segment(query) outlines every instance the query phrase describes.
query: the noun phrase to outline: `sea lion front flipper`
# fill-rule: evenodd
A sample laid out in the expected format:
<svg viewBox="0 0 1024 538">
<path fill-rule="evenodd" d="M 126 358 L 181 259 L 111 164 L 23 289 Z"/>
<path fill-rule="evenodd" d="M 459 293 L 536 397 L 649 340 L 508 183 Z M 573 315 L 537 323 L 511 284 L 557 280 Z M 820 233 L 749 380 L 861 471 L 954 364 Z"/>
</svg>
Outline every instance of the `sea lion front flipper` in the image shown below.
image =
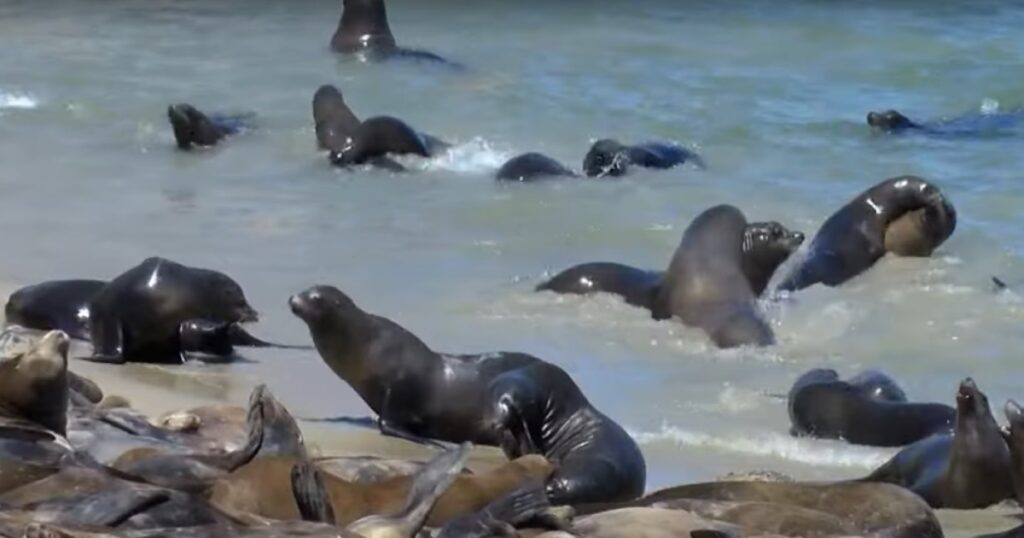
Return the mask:
<svg viewBox="0 0 1024 538">
<path fill-rule="evenodd" d="M 90 322 L 90 332 L 93 352 L 89 357 L 79 357 L 92 362 L 115 364 L 124 364 L 126 360 L 123 355 L 124 342 L 122 325 L 118 321 L 93 307 Z"/>
<path fill-rule="evenodd" d="M 1007 284 L 1003 280 L 996 276 L 992 276 L 991 279 L 993 283 L 995 291 L 998 292 L 1007 289 Z"/>
<path fill-rule="evenodd" d="M 301 516 L 303 520 L 308 521 L 320 522 L 334 525 L 336 521 L 329 495 L 323 483 L 322 477 L 312 462 L 306 460 L 293 465 L 290 476 L 293 494 Z"/>
<path fill-rule="evenodd" d="M 388 387 L 382 402 L 381 411 L 378 417 L 377 423 L 380 433 L 384 436 L 393 437 L 419 444 L 437 447 L 443 449 L 448 448 L 445 444 L 439 441 L 419 436 L 409 431 L 390 422 L 387 418 L 392 389 Z"/>
</svg>

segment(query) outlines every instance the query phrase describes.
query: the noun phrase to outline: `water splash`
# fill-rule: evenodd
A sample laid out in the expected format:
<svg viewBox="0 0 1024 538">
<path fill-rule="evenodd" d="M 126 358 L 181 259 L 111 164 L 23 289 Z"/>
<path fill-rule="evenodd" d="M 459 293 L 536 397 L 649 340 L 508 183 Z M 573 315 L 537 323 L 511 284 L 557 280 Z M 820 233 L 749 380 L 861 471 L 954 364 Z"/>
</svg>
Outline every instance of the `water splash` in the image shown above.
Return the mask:
<svg viewBox="0 0 1024 538">
<path fill-rule="evenodd" d="M 497 150 L 486 140 L 481 137 L 477 137 L 467 142 L 455 144 L 442 154 L 429 160 L 423 161 L 422 169 L 433 171 L 447 171 L 461 173 L 488 173 L 496 170 L 512 156 L 511 152 Z"/>
<path fill-rule="evenodd" d="M 996 100 L 991 98 L 984 98 L 980 106 L 980 110 L 981 114 L 989 115 L 994 114 L 998 112 L 1000 107 L 1000 103 Z"/>
<path fill-rule="evenodd" d="M 28 94 L 0 91 L 0 109 L 35 109 L 38 105 L 38 100 Z"/>
<path fill-rule="evenodd" d="M 741 434 L 725 436 L 717 436 L 701 432 L 691 431 L 664 423 L 659 431 L 649 432 L 629 431 L 630 435 L 641 445 L 664 443 L 671 443 L 681 446 L 706 448 L 718 451 L 765 457 L 773 457 L 800 463 L 817 466 L 874 469 L 884 463 L 892 456 L 892 452 L 877 448 L 849 445 L 838 441 L 818 440 L 792 437 L 775 433 L 759 434 Z"/>
</svg>

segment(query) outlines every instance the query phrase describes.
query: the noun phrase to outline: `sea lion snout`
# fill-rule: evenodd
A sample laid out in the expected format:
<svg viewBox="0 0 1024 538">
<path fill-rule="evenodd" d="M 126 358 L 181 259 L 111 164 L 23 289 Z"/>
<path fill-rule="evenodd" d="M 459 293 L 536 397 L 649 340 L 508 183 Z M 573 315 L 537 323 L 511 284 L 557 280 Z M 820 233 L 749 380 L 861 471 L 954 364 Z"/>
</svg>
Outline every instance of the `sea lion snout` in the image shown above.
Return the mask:
<svg viewBox="0 0 1024 538">
<path fill-rule="evenodd" d="M 43 355 L 51 355 L 55 354 L 66 359 L 70 344 L 70 337 L 64 332 L 59 330 L 55 330 L 47 333 L 42 337 L 38 344 L 38 351 Z"/>
<path fill-rule="evenodd" d="M 247 304 L 240 307 L 237 311 L 239 322 L 244 323 L 251 323 L 259 321 L 259 312 L 249 305 Z"/>
<path fill-rule="evenodd" d="M 1010 422 L 1011 428 L 1016 424 L 1024 425 L 1024 409 L 1015 400 L 1011 399 L 1006 402 L 1004 408 L 1004 412 L 1008 421 Z"/>
</svg>

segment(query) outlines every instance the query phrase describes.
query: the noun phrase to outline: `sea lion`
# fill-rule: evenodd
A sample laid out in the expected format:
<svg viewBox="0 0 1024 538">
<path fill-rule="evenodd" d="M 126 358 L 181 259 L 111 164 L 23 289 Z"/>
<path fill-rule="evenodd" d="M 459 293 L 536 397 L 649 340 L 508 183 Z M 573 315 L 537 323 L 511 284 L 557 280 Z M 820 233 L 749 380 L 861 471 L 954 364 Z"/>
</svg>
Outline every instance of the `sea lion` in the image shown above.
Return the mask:
<svg viewBox="0 0 1024 538">
<path fill-rule="evenodd" d="M 329 158 L 332 163 L 338 166 L 347 166 L 365 164 L 379 164 L 371 160 L 385 157 L 389 155 L 415 155 L 427 158 L 432 155 L 425 138 L 405 122 L 392 116 L 375 116 L 361 122 L 352 133 L 347 143 L 341 150 L 331 151 Z"/>
<path fill-rule="evenodd" d="M 344 530 L 365 538 L 412 538 L 418 534 L 438 500 L 449 488 L 459 474 L 468 458 L 470 443 L 464 443 L 460 446 L 445 451 L 434 458 L 423 467 L 413 479 L 406 497 L 405 506 L 399 511 L 389 515 L 378 514 L 365 516 L 347 525 Z M 289 474 L 295 499 L 304 520 L 338 524 L 332 506 L 333 500 L 323 481 L 321 473 L 309 462 L 305 461 L 294 466 Z"/>
<path fill-rule="evenodd" d="M 312 105 L 318 148 L 341 152 L 349 143 L 359 125 L 360 121 L 346 104 L 340 91 L 333 85 L 326 84 L 319 87 L 314 95 Z"/>
<path fill-rule="evenodd" d="M 462 67 L 435 54 L 426 51 L 409 49 L 398 47 L 388 23 L 384 0 L 343 0 L 342 14 L 337 28 L 331 40 L 331 48 L 336 52 L 355 55 L 364 61 L 382 61 L 390 59 L 407 59 L 440 63 L 453 67 Z"/>
<path fill-rule="evenodd" d="M 922 122 L 914 121 L 897 110 L 891 109 L 879 112 L 869 112 L 866 118 L 867 124 L 875 130 L 891 134 L 917 133 L 935 137 L 965 137 L 1011 135 L 1019 133 L 1019 128 L 1024 122 L 1024 108 L 1019 107 L 1006 111 L 982 112 L 971 112 L 954 117 Z"/>
<path fill-rule="evenodd" d="M 578 174 L 552 158 L 537 152 L 529 152 L 512 157 L 501 166 L 496 173 L 496 179 L 503 181 L 529 182 L 544 179 L 550 179 L 560 177 L 578 177 Z"/>
<path fill-rule="evenodd" d="M 210 492 L 211 503 L 229 514 L 248 513 L 276 520 L 292 520 L 300 517 L 299 508 L 291 494 L 290 470 L 303 459 L 290 456 L 266 457 L 261 456 L 216 482 Z M 490 502 L 529 483 L 543 483 L 554 470 L 554 466 L 541 455 L 528 455 L 479 473 L 459 475 L 430 512 L 427 523 L 431 526 L 441 526 L 455 518 L 481 510 Z M 400 510 L 412 484 L 412 476 L 420 472 L 422 466 L 410 475 L 394 476 L 371 482 L 361 482 L 344 479 L 331 473 L 322 462 L 314 460 L 312 464 L 320 471 L 322 481 L 331 498 L 331 505 L 337 524 L 343 526 L 371 514 L 392 513 Z"/>
<path fill-rule="evenodd" d="M 539 483 L 521 488 L 495 500 L 476 513 L 464 515 L 454 519 L 443 526 L 437 535 L 437 538 L 490 538 L 494 536 L 518 536 L 517 527 L 546 514 L 551 508 L 543 486 Z"/>
<path fill-rule="evenodd" d="M 897 402 L 907 402 L 908 400 L 905 393 L 895 380 L 878 370 L 868 369 L 857 374 L 846 381 L 846 383 L 858 389 L 860 393 L 869 398 L 880 401 Z"/>
<path fill-rule="evenodd" d="M 791 424 L 790 433 L 794 435 L 833 439 L 842 439 L 852 444 L 887 447 L 911 444 L 937 433 L 951 433 L 955 421 L 956 410 L 947 405 L 935 403 L 912 403 L 888 400 L 884 389 L 887 385 L 868 383 L 866 393 L 864 387 L 841 380 L 834 370 L 816 369 L 801 375 L 789 392 L 788 407 Z M 880 379 L 877 373 L 873 379 Z"/>
<path fill-rule="evenodd" d="M 11 354 L 0 357 L 0 416 L 11 419 L 28 421 L 63 436 L 66 432 L 68 403 L 67 359 L 70 338 L 61 331 L 50 331 L 24 352 Z"/>
<path fill-rule="evenodd" d="M 363 311 L 345 294 L 332 286 L 314 286 L 290 298 L 291 310 L 306 323 L 321 357 L 337 375 L 347 382 L 378 415 L 378 425 L 384 433 L 418 441 L 423 438 L 501 446 L 511 458 L 539 452 L 560 466 L 547 485 L 553 502 L 566 504 L 585 499 L 610 500 L 635 497 L 642 493 L 646 476 L 644 459 L 634 440 L 616 423 L 593 407 L 567 373 L 560 368 L 525 353 L 503 352 L 472 355 L 438 354 L 395 322 Z"/>
<path fill-rule="evenodd" d="M 690 161 L 700 168 L 706 168 L 703 162 L 697 154 L 679 145 L 655 142 L 648 142 L 636 145 L 625 145 L 615 139 L 602 139 L 595 142 L 585 156 L 583 162 L 583 170 L 588 177 L 602 177 L 606 176 L 619 177 L 627 173 L 631 165 L 647 168 L 660 169 L 668 169 Z"/>
<path fill-rule="evenodd" d="M 967 378 L 960 384 L 957 396 L 957 410 L 955 427 L 952 434 L 944 433 L 935 434 L 905 448 L 862 481 L 871 482 L 888 482 L 902 486 L 921 496 L 931 507 L 963 509 L 983 508 L 1008 498 L 1013 494 L 1010 454 L 999 427 L 991 413 L 986 395 L 980 391 L 972 378 Z"/>
<path fill-rule="evenodd" d="M 928 255 L 952 235 L 956 226 L 956 210 L 936 185 L 916 176 L 899 176 L 882 181 L 850 201 L 825 221 L 808 248 L 808 253 L 779 286 L 780 290 L 795 291 L 820 283 L 830 286 L 837 286 L 865 271 L 888 252 L 900 255 Z M 894 225 L 893 234 L 887 233 Z"/>
<path fill-rule="evenodd" d="M 764 287 L 776 269 L 803 241 L 803 234 L 790 232 L 777 225 L 750 228 L 741 210 L 731 205 L 718 205 L 702 212 L 688 226 L 654 297 L 652 315 L 657 321 L 678 316 L 685 325 L 702 328 L 719 348 L 725 348 L 743 345 L 772 345 L 775 341 L 771 328 L 762 318 L 756 304 L 758 295 L 755 291 Z M 744 256 L 745 252 L 764 252 L 761 257 Z M 762 249 L 755 247 L 756 243 L 765 243 L 772 248 Z"/>
<path fill-rule="evenodd" d="M 217 271 L 186 266 L 161 257 L 150 257 L 113 280 L 98 293 L 90 303 L 90 337 L 94 350 L 93 355 L 84 359 L 96 362 L 122 363 L 127 362 L 146 362 L 180 364 L 185 361 L 179 331 L 182 321 L 197 319 L 228 323 L 257 321 L 259 315 L 248 303 L 240 285 L 228 276 Z"/>
<path fill-rule="evenodd" d="M 90 314 L 90 303 L 109 282 L 100 280 L 73 279 L 49 281 L 22 288 L 11 294 L 5 307 L 5 320 L 8 325 L 15 324 L 34 330 L 62 330 L 73 338 L 87 341 L 91 338 L 89 322 Z M 200 319 L 190 319 L 179 324 L 179 334 L 182 350 L 189 352 L 196 352 L 222 356 L 232 355 L 235 347 L 271 347 L 285 349 L 312 349 L 308 346 L 295 346 L 264 341 L 252 335 L 237 323 L 222 322 Z M 71 378 L 74 388 L 80 392 L 89 392 L 79 379 Z"/>
<path fill-rule="evenodd" d="M 219 141 L 228 136 L 239 132 L 248 126 L 247 123 L 252 114 L 234 115 L 207 115 L 186 102 L 168 106 L 167 114 L 172 127 L 177 146 L 182 150 L 188 150 L 194 147 L 208 147 L 216 145 Z"/>
<path fill-rule="evenodd" d="M 1011 468 L 1015 495 L 1019 503 L 1024 507 L 1024 409 L 1016 401 L 1011 399 L 1005 404 L 1004 412 L 1009 424 L 1008 430 L 1005 434 L 1011 457 Z"/>
<path fill-rule="evenodd" d="M 553 291 L 557 293 L 584 294 L 603 292 L 618 295 L 631 305 L 651 309 L 666 272 L 647 270 L 612 262 L 590 262 L 571 267 L 536 287 L 535 291 Z M 776 269 L 796 250 L 803 240 L 803 233 L 788 230 L 775 221 L 750 223 L 744 233 L 747 240 L 743 241 L 742 268 L 748 279 L 755 295 L 761 296 Z"/>
</svg>

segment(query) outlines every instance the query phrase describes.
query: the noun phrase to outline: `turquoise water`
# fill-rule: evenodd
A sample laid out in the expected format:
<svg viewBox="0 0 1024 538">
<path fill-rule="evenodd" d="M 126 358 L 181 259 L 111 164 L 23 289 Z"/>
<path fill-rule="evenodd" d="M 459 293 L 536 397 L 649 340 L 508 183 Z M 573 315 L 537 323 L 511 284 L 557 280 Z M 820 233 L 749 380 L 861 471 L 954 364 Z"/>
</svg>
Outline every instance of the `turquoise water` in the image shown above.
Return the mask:
<svg viewBox="0 0 1024 538">
<path fill-rule="evenodd" d="M 47 2 L 0 0 L 0 226 L 5 232 L 0 277 L 13 285 L 66 277 L 111 277 L 152 254 L 222 270 L 239 280 L 264 319 L 255 332 L 276 341 L 308 342 L 305 327 L 286 309 L 287 296 L 317 282 L 338 285 L 367 310 L 399 321 L 437 350 L 467 352 L 504 349 L 530 352 L 566 367 L 595 403 L 637 435 L 650 463 L 650 487 L 764 467 L 815 479 L 862 475 L 892 452 L 789 438 L 784 402 L 776 398 L 806 369 L 826 365 L 848 374 L 867 367 L 881 368 L 900 378 L 912 398 L 951 402 L 958 380 L 971 374 L 997 405 L 1019 393 L 1022 299 L 991 293 L 990 274 L 1024 286 L 1023 136 L 942 139 L 873 135 L 863 121 L 868 111 L 895 107 L 920 121 L 1024 105 L 1024 6 L 1010 2 L 720 2 L 524 2 L 389 1 L 390 23 L 400 43 L 433 51 L 469 66 L 465 74 L 414 64 L 369 65 L 338 58 L 326 48 L 339 14 L 339 1 Z M 810 234 L 840 205 L 881 179 L 909 172 L 937 181 L 960 211 L 957 232 L 932 259 L 884 259 L 870 272 L 838 289 L 811 288 L 787 302 L 765 305 L 781 343 L 766 350 L 717 351 L 700 332 L 661 322 L 612 298 L 563 298 L 531 291 L 549 273 L 579 262 L 607 260 L 654 268 L 665 267 L 688 221 L 713 203 L 735 203 L 753 220 L 775 220 Z M 103 373 L 175 404 L 218 400 L 240 402 L 251 385 L 264 380 L 299 415 L 365 414 L 367 408 L 311 352 L 251 352 L 254 362 L 223 367 L 190 366 L 168 374 L 148 367 L 106 368 Z M 336 171 L 316 149 L 309 102 L 320 83 L 336 83 L 358 115 L 392 114 L 457 145 L 450 153 L 427 162 L 410 161 L 411 174 Z M 491 175 L 505 159 L 521 151 L 541 150 L 578 169 L 591 140 L 608 136 L 630 141 L 667 138 L 696 149 L 710 168 L 637 173 L 620 181 L 498 186 Z M 176 152 L 164 110 L 182 100 L 213 112 L 256 111 L 259 128 L 209 152 Z"/>
</svg>

